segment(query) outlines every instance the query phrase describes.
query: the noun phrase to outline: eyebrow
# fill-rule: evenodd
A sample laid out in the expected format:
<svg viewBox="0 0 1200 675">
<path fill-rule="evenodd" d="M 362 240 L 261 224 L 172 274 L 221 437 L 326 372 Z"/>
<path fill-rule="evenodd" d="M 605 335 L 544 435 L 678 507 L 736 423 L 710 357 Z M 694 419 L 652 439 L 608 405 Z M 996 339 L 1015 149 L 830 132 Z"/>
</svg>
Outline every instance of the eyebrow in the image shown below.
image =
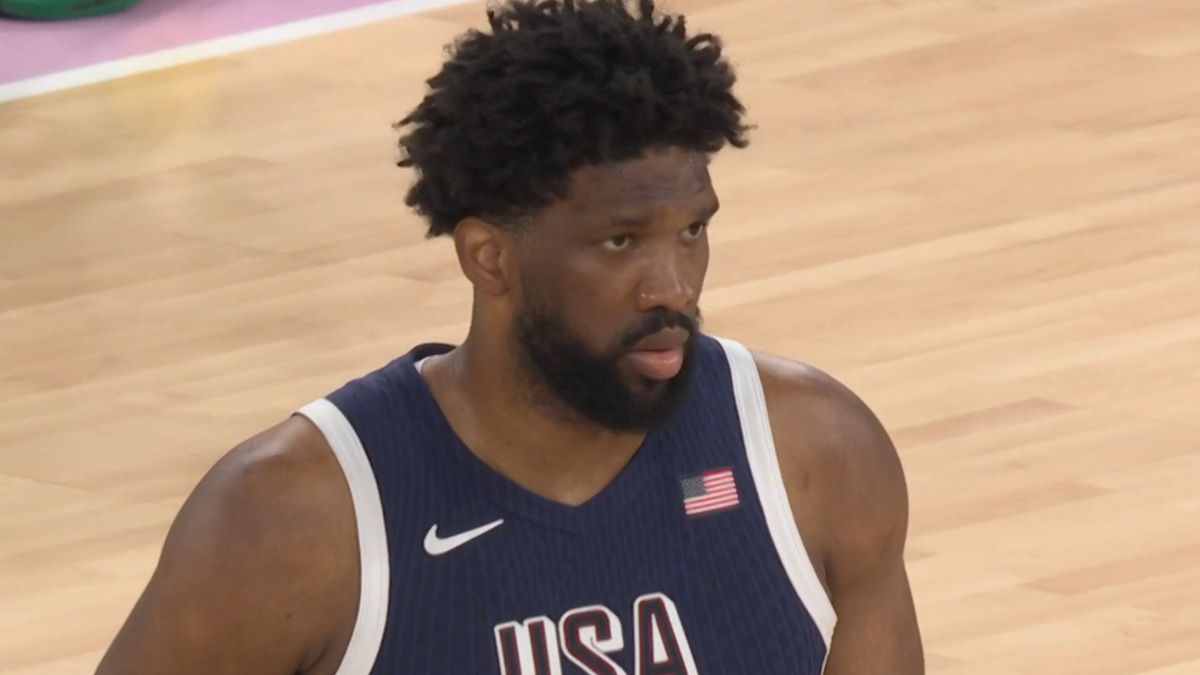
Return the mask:
<svg viewBox="0 0 1200 675">
<path fill-rule="evenodd" d="M 610 227 L 638 229 L 648 227 L 653 220 L 653 212 L 645 212 L 634 215 L 616 215 L 609 223 Z M 720 202 L 713 200 L 695 212 L 694 222 L 705 222 L 711 219 L 720 209 Z"/>
</svg>

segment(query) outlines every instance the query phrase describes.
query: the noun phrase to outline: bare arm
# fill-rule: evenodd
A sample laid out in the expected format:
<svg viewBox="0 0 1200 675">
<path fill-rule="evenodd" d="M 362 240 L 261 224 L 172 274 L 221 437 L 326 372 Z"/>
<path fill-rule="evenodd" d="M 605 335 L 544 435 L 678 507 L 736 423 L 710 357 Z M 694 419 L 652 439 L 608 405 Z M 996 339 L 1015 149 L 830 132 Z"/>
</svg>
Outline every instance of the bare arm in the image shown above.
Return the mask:
<svg viewBox="0 0 1200 675">
<path fill-rule="evenodd" d="M 838 620 L 825 673 L 829 675 L 852 675 L 888 672 L 898 675 L 919 675 L 924 672 L 924 661 L 915 608 L 903 560 L 908 518 L 908 501 L 904 476 L 895 448 L 873 414 L 854 396 L 845 391 L 847 427 L 844 438 L 845 458 L 836 472 L 841 493 L 836 499 L 846 524 L 828 535 L 829 585 Z"/>
<path fill-rule="evenodd" d="M 824 373 L 803 365 L 769 357 L 758 358 L 772 413 L 773 425 L 790 502 L 813 561 L 830 594 L 837 617 L 825 675 L 921 675 L 924 671 L 923 653 L 915 608 L 903 560 L 909 503 L 903 471 L 894 446 L 875 416 L 859 398 Z"/>
<path fill-rule="evenodd" d="M 145 590 L 99 666 L 97 675 L 128 675 L 158 673 L 181 675 L 252 673 L 270 675 L 334 671 L 347 640 L 357 607 L 357 549 L 350 498 L 336 461 L 316 430 L 305 419 L 293 418 L 231 451 L 207 474 L 185 504 L 170 530 L 157 568 Z"/>
</svg>

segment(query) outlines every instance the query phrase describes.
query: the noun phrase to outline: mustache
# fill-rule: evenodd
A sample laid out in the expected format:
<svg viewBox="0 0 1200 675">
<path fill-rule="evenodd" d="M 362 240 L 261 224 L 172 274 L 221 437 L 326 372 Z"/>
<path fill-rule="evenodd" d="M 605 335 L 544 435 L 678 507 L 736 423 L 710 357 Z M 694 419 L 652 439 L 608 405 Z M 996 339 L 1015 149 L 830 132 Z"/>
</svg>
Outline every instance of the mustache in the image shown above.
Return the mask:
<svg viewBox="0 0 1200 675">
<path fill-rule="evenodd" d="M 622 353 L 631 350 L 636 343 L 647 337 L 666 329 L 673 328 L 681 328 L 689 332 L 689 342 L 694 339 L 702 322 L 701 314 L 698 309 L 694 318 L 683 313 L 670 311 L 663 309 L 658 309 L 652 311 L 641 324 L 627 334 L 620 340 L 619 348 Z"/>
</svg>

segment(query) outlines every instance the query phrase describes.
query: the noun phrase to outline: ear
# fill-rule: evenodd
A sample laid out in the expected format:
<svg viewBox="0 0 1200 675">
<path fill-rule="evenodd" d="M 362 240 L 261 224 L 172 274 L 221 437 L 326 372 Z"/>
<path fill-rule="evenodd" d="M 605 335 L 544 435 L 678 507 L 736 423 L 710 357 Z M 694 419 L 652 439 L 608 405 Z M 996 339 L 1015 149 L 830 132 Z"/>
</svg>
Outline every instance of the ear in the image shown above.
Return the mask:
<svg viewBox="0 0 1200 675">
<path fill-rule="evenodd" d="M 498 225 L 476 217 L 468 217 L 458 223 L 453 233 L 457 255 L 462 271 L 478 291 L 490 295 L 501 295 L 511 289 L 514 257 L 512 235 Z"/>
</svg>

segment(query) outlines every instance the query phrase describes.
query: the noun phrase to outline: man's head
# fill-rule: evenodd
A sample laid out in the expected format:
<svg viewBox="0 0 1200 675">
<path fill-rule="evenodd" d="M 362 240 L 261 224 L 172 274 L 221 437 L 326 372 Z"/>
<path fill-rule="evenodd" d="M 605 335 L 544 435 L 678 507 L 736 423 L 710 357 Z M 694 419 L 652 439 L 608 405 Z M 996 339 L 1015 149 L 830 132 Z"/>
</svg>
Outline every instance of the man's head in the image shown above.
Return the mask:
<svg viewBox="0 0 1200 675">
<path fill-rule="evenodd" d="M 699 327 L 698 300 L 708 262 L 707 225 L 718 204 L 708 173 L 708 157 L 726 144 L 746 146 L 743 108 L 731 92 L 735 77 L 715 37 L 705 34 L 688 37 L 683 18 L 656 16 L 652 0 L 640 0 L 634 12 L 621 0 L 514 0 L 489 11 L 492 33 L 469 32 L 457 44 L 420 105 L 399 124 L 409 127 L 401 142 L 402 164 L 419 172 L 406 201 L 429 220 L 429 235 L 453 234 L 462 268 L 476 287 L 474 322 L 489 339 L 508 341 L 515 360 L 533 387 L 595 423 L 617 430 L 645 429 L 667 416 L 682 395 L 691 361 L 685 357 Z"/>
</svg>

